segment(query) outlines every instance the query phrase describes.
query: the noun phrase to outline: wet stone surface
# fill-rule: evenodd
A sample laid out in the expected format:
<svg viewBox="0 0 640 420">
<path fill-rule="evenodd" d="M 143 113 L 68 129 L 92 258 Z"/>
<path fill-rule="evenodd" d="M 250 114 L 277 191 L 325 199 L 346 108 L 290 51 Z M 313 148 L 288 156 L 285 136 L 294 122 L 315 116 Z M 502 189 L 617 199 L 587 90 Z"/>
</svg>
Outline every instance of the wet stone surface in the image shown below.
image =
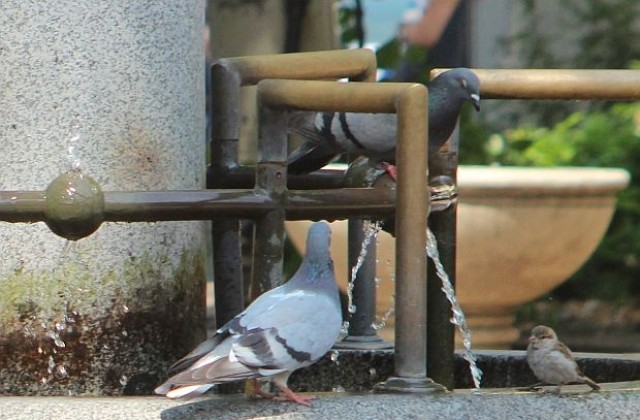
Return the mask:
<svg viewBox="0 0 640 420">
<path fill-rule="evenodd" d="M 157 310 L 152 312 L 126 311 L 124 305 L 114 302 L 112 314 L 100 319 L 93 319 L 70 311 L 56 322 L 46 323 L 26 315 L 15 323 L 14 330 L 0 334 L 0 395 L 148 395 L 164 378 L 166 367 L 192 349 L 204 336 L 204 327 L 199 329 L 192 326 L 204 325 L 204 298 L 197 293 L 195 284 L 170 298 L 166 298 L 166 291 L 145 291 L 143 299 L 152 296 Z M 185 306 L 192 309 L 185 312 Z"/>
</svg>

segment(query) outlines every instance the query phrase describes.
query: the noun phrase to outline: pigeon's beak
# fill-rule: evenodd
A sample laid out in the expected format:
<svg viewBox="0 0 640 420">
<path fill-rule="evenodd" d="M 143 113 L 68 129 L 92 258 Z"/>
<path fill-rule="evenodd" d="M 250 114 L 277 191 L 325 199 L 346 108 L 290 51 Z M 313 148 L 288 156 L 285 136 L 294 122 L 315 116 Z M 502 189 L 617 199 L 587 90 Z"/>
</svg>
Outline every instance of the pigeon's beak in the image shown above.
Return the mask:
<svg viewBox="0 0 640 420">
<path fill-rule="evenodd" d="M 472 93 L 469 97 L 470 97 L 470 101 L 476 110 L 476 111 L 480 111 L 480 95 L 476 93 Z"/>
</svg>

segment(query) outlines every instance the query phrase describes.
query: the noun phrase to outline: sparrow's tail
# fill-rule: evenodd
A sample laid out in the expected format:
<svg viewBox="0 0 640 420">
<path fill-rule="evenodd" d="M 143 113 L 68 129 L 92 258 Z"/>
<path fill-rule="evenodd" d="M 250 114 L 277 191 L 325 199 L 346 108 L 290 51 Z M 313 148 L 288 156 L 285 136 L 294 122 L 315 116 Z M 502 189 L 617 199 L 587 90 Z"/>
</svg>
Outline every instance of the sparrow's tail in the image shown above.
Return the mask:
<svg viewBox="0 0 640 420">
<path fill-rule="evenodd" d="M 601 388 L 601 386 L 597 383 L 591 379 L 584 375 L 582 375 L 581 378 L 585 384 L 589 385 L 592 389 L 593 390 L 600 390 Z"/>
</svg>

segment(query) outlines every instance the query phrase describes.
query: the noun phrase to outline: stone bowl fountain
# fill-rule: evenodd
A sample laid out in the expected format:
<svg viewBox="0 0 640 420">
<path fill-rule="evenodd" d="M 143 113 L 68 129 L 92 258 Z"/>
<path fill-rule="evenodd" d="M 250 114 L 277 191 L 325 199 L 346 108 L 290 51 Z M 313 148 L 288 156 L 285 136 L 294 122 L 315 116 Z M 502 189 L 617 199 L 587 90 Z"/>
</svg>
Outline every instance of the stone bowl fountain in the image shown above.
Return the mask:
<svg viewBox="0 0 640 420">
<path fill-rule="evenodd" d="M 623 169 L 573 167 L 547 168 L 474 166 L 460 166 L 458 174 L 459 199 L 458 204 L 457 293 L 473 333 L 474 348 L 509 348 L 519 335 L 513 324 L 513 309 L 543 295 L 556 287 L 576 272 L 593 253 L 606 231 L 615 209 L 616 193 L 629 184 L 629 174 Z M 391 306 L 394 284 L 390 279 L 395 269 L 395 239 L 382 231 L 378 239 L 378 255 L 377 274 L 380 279 L 377 295 L 377 311 L 380 317 Z M 332 252 L 341 284 L 345 287 L 349 270 L 347 263 L 347 222 L 339 221 L 332 224 L 333 233 Z M 288 222 L 287 229 L 292 242 L 302 252 L 308 222 Z M 388 339 L 394 336 L 383 329 L 382 336 Z"/>
</svg>

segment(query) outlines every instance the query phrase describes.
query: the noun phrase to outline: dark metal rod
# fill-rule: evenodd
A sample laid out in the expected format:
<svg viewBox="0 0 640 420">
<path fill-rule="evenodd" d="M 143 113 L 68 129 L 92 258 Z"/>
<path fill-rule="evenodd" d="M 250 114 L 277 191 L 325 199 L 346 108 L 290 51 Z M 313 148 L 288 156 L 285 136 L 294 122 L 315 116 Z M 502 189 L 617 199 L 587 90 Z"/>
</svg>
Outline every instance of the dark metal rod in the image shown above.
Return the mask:
<svg viewBox="0 0 640 420">
<path fill-rule="evenodd" d="M 238 145 L 241 116 L 239 94 L 241 82 L 239 75 L 222 63 L 213 63 L 211 70 L 211 113 L 210 166 L 208 166 L 206 184 L 209 189 L 224 188 L 225 173 L 237 166 Z M 214 293 L 216 324 L 219 328 L 244 309 L 244 288 L 239 211 L 234 205 L 234 210 L 224 219 L 216 218 L 211 220 L 211 228 L 215 282 Z M 234 391 L 233 387 L 227 391 Z"/>
<path fill-rule="evenodd" d="M 284 226 L 285 218 L 286 178 L 287 144 L 287 116 L 286 111 L 274 110 L 267 105 L 262 103 L 262 98 L 258 94 L 258 161 L 256 167 L 256 178 L 255 187 L 256 191 L 268 195 L 278 206 L 263 216 L 255 220 L 254 248 L 253 253 L 252 290 L 251 294 L 253 298 L 283 283 L 284 242 L 285 232 Z"/>
<path fill-rule="evenodd" d="M 427 291 L 427 373 L 434 381 L 450 389 L 454 388 L 454 370 L 455 330 L 454 325 L 449 321 L 452 315 L 450 303 L 441 289 L 441 280 L 437 275 L 434 263 L 428 260 Z M 451 282 L 455 286 L 456 236 L 456 221 L 457 205 L 455 201 L 443 211 L 430 213 L 428 223 L 436 238 L 439 251 L 440 259 Z M 429 172 L 431 177 L 444 176 L 451 178 L 455 186 L 457 178 L 458 154 L 457 132 L 447 143 L 447 150 L 433 153 L 429 157 Z"/>
</svg>

